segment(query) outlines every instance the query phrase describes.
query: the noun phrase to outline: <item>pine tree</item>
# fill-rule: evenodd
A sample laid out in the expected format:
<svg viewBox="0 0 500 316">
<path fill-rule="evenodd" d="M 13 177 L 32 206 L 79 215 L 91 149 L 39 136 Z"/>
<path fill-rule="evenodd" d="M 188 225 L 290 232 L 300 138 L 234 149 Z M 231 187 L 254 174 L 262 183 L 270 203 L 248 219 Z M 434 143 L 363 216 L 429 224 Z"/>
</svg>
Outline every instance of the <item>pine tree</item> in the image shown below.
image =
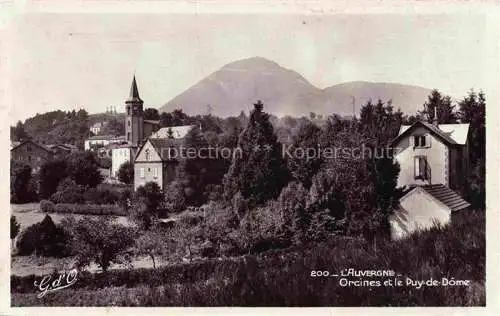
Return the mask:
<svg viewBox="0 0 500 316">
<path fill-rule="evenodd" d="M 429 123 L 434 122 L 435 110 L 434 110 L 437 106 L 438 124 L 451 124 L 457 122 L 457 114 L 455 111 L 455 106 L 453 105 L 449 96 L 443 96 L 438 90 L 434 89 L 428 97 L 428 100 L 424 104 L 424 110 L 418 113 L 423 117 L 426 118 Z"/>
<path fill-rule="evenodd" d="M 280 193 L 283 186 L 287 183 L 288 175 L 283 159 L 281 146 L 278 142 L 272 125 L 269 119 L 269 115 L 263 111 L 263 104 L 260 100 L 254 105 L 254 109 L 251 114 L 248 125 L 240 135 L 238 142 L 238 150 L 241 154 L 235 154 L 229 170 L 224 179 L 224 192 L 225 196 L 228 200 L 239 191 L 245 198 L 256 204 L 261 204 L 270 199 L 277 197 Z"/>
</svg>

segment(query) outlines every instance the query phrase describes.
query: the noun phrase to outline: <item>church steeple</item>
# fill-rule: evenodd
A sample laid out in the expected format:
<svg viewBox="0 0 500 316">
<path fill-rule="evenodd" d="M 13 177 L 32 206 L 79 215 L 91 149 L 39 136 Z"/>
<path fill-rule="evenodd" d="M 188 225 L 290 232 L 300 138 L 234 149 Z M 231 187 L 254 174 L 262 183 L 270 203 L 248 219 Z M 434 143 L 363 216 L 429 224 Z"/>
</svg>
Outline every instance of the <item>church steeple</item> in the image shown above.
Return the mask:
<svg viewBox="0 0 500 316">
<path fill-rule="evenodd" d="M 136 81 L 135 75 L 134 75 L 132 83 L 130 90 L 129 97 L 127 100 L 127 102 L 143 102 L 139 95 L 138 89 Z"/>
<path fill-rule="evenodd" d="M 143 139 L 143 130 L 144 126 L 143 111 L 143 100 L 140 98 L 137 86 L 135 75 L 134 75 L 128 99 L 125 101 L 126 109 L 125 129 L 126 135 L 126 141 L 130 144 L 134 146 L 138 146 Z"/>
</svg>

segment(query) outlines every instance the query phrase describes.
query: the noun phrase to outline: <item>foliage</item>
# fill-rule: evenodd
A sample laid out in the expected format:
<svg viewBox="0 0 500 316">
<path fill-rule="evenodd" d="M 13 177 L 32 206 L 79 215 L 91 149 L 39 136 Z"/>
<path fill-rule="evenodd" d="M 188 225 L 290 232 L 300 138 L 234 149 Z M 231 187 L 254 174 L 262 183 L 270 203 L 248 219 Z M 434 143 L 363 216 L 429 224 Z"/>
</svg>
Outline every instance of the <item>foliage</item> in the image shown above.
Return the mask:
<svg viewBox="0 0 500 316">
<path fill-rule="evenodd" d="M 32 286 L 36 276 L 11 277 L 12 306 L 111 306 L 302 306 L 485 306 L 485 223 L 484 212 L 464 214 L 463 219 L 455 218 L 453 223 L 445 227 L 437 227 L 417 233 L 404 240 L 387 242 L 376 250 L 358 239 L 338 239 L 316 244 L 307 244 L 297 248 L 235 258 L 218 259 L 162 267 L 155 269 L 114 270 L 104 274 L 80 273 L 78 281 L 69 290 L 55 292 L 41 300 L 32 294 L 36 289 Z M 418 290 L 411 286 L 393 287 L 380 286 L 342 287 L 331 277 L 311 277 L 311 271 L 328 271 L 332 274 L 350 268 L 361 270 L 391 270 L 401 275 L 400 279 L 404 282 L 406 277 L 426 280 L 430 279 L 439 280 L 444 277 L 457 280 L 470 280 L 470 286 L 424 287 Z"/>
<path fill-rule="evenodd" d="M 134 167 L 132 163 L 133 162 L 127 161 L 121 165 L 118 171 L 118 179 L 122 182 L 126 184 L 130 184 L 133 183 L 134 177 Z"/>
<path fill-rule="evenodd" d="M 277 197 L 288 180 L 288 173 L 282 157 L 281 147 L 277 140 L 273 127 L 269 120 L 269 115 L 263 111 L 263 103 L 257 102 L 251 114 L 250 120 L 247 126 L 240 136 L 238 142 L 238 148 L 242 154 L 234 155 L 233 160 L 228 172 L 224 178 L 224 195 L 229 201 L 239 190 L 244 198 L 250 199 L 254 204 L 261 204 L 270 199 Z"/>
<path fill-rule="evenodd" d="M 24 128 L 24 127 L 21 121 L 16 122 L 16 126 L 11 126 L 10 131 L 10 137 L 11 141 L 23 141 L 29 139 L 30 137 Z"/>
<path fill-rule="evenodd" d="M 422 117 L 426 118 L 429 123 L 433 122 L 435 114 L 435 108 L 437 108 L 437 120 L 439 124 L 451 124 L 457 122 L 457 115 L 455 111 L 455 107 L 452 103 L 450 96 L 444 96 L 435 88 L 428 97 L 428 100 L 424 104 L 424 110 L 419 113 Z"/>
<path fill-rule="evenodd" d="M 55 204 L 50 201 L 42 200 L 40 204 L 41 211 L 47 213 L 75 214 L 90 215 L 105 215 L 124 216 L 128 215 L 127 211 L 123 207 L 116 205 L 105 205 L 83 204 Z"/>
<path fill-rule="evenodd" d="M 99 166 L 98 161 L 94 153 L 88 151 L 84 152 L 79 152 L 71 154 L 68 158 L 68 168 L 67 173 L 77 184 L 86 186 L 91 187 L 95 187 L 103 181 L 102 176 L 99 170 Z"/>
<path fill-rule="evenodd" d="M 11 215 L 10 222 L 10 239 L 15 239 L 18 234 L 20 230 L 20 225 L 17 221 L 15 216 Z"/>
<path fill-rule="evenodd" d="M 318 148 L 319 140 L 321 133 L 321 129 L 309 121 L 301 123 L 295 138 L 294 136 L 293 144 L 287 152 L 291 153 L 291 157 L 288 157 L 287 162 L 291 174 L 294 179 L 301 182 L 305 187 L 310 187 L 312 178 L 320 169 L 322 162 L 322 157 L 313 154 Z"/>
<path fill-rule="evenodd" d="M 160 119 L 160 115 L 157 109 L 155 108 L 146 108 L 143 115 L 145 120 L 158 120 Z"/>
<path fill-rule="evenodd" d="M 53 161 L 48 161 L 42 165 L 39 174 L 39 195 L 41 199 L 46 199 L 51 197 L 57 190 L 60 181 L 65 178 L 69 175 L 67 171 L 69 166 L 65 160 L 55 160 Z"/>
<path fill-rule="evenodd" d="M 151 230 L 143 233 L 136 239 L 135 244 L 136 254 L 149 256 L 151 259 L 153 264 L 153 268 L 156 268 L 156 262 L 155 258 L 164 255 L 166 252 L 165 246 L 164 239 L 160 231 L 156 230 Z"/>
<path fill-rule="evenodd" d="M 51 201 L 55 203 L 80 204 L 84 202 L 84 197 L 85 187 L 81 185 L 76 184 L 76 182 L 70 178 L 64 178 L 59 184 L 57 190 L 50 198 Z"/>
<path fill-rule="evenodd" d="M 86 190 L 83 194 L 83 198 L 87 204 L 96 204 L 101 205 L 108 204 L 114 204 L 119 202 L 121 197 L 121 190 L 115 190 L 111 188 L 104 187 L 100 185 L 95 188 L 90 188 Z"/>
<path fill-rule="evenodd" d="M 76 221 L 71 218 L 65 218 L 61 224 L 71 235 L 71 248 L 77 259 L 77 265 L 81 268 L 88 266 L 91 262 L 95 262 L 105 273 L 107 271 L 111 263 L 127 264 L 130 260 L 126 251 L 134 244 L 135 234 L 131 228 L 123 227 L 122 225 L 109 223 L 109 221 L 101 219 L 83 219 Z"/>
<path fill-rule="evenodd" d="M 32 184 L 32 168 L 28 165 L 17 162 L 11 160 L 10 165 L 10 199 L 11 203 L 25 203 L 33 201 L 36 199 L 36 190 Z"/>
<path fill-rule="evenodd" d="M 59 257 L 68 255 L 67 242 L 68 236 L 60 226 L 55 225 L 50 216 L 46 215 L 42 221 L 26 228 L 21 234 L 18 239 L 16 245 L 19 255 L 29 255 L 33 253 L 44 256 L 54 256 Z"/>
<path fill-rule="evenodd" d="M 36 115 L 26 120 L 22 125 L 27 134 L 31 135 L 35 142 L 42 144 L 55 144 L 68 143 L 83 148 L 84 140 L 90 135 L 89 126 L 89 118 L 88 114 L 85 110 L 81 109 L 77 111 L 74 110 L 66 112 L 59 110 Z"/>
</svg>

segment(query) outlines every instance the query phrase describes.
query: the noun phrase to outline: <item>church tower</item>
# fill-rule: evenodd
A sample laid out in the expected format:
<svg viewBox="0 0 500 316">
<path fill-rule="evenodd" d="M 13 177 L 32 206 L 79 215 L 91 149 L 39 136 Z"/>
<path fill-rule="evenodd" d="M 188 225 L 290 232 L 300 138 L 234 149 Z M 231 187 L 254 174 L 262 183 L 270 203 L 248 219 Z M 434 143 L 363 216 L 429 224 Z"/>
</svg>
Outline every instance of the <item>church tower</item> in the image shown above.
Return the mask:
<svg viewBox="0 0 500 316">
<path fill-rule="evenodd" d="M 134 146 L 138 146 L 143 139 L 143 130 L 144 126 L 143 111 L 143 101 L 140 99 L 138 90 L 136 80 L 134 75 L 131 87 L 130 92 L 129 98 L 125 102 L 126 108 L 125 131 L 125 135 L 127 143 Z"/>
</svg>

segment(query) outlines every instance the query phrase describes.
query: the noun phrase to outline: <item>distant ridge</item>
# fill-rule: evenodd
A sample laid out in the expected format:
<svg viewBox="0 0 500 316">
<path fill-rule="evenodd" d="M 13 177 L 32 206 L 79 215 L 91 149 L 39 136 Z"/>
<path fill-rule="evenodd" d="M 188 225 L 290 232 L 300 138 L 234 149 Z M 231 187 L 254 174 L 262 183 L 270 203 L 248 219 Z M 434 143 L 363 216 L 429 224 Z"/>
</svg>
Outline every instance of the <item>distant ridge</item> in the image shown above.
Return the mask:
<svg viewBox="0 0 500 316">
<path fill-rule="evenodd" d="M 324 115 L 337 114 L 345 116 L 353 113 L 353 96 L 355 100 L 356 115 L 359 115 L 359 110 L 370 98 L 375 102 L 379 99 L 386 101 L 391 99 L 394 107 L 399 108 L 406 114 L 413 114 L 421 108 L 431 90 L 416 86 L 392 83 L 377 83 L 362 81 L 347 82 L 322 89 L 317 88 L 297 72 L 282 67 L 273 61 L 260 57 L 254 57 L 247 59 L 239 60 L 228 64 L 211 74 L 160 107 L 160 111 L 171 111 L 180 107 L 186 114 L 205 114 L 209 104 L 212 110 L 212 114 L 223 117 L 238 115 L 242 110 L 248 112 L 252 107 L 253 102 L 259 99 L 264 102 L 266 112 L 281 116 L 287 115 L 296 116 L 307 115 L 311 112 Z"/>
</svg>

